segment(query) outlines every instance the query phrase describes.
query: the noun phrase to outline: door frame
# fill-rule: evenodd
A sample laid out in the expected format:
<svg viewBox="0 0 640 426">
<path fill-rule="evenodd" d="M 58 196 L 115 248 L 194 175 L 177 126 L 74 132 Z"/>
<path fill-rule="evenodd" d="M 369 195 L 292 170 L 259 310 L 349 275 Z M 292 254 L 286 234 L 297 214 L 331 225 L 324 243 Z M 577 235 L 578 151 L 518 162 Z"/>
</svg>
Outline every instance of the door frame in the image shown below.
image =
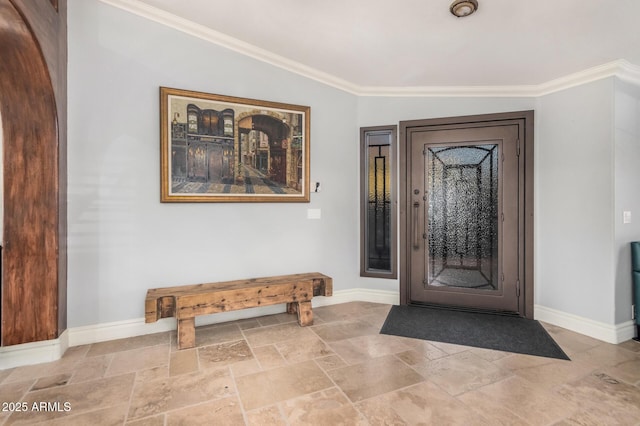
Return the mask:
<svg viewBox="0 0 640 426">
<path fill-rule="evenodd" d="M 520 157 L 519 162 L 522 171 L 519 176 L 520 205 L 523 213 L 519 227 L 520 248 L 522 254 L 518 261 L 522 279 L 520 284 L 524 302 L 519 314 L 526 318 L 533 319 L 534 295 L 534 110 L 512 112 L 403 121 L 400 122 L 399 153 L 399 225 L 400 252 L 398 265 L 400 280 L 400 305 L 411 305 L 409 280 L 411 240 L 407 201 L 411 199 L 411 188 L 407 185 L 410 181 L 410 154 L 411 149 L 410 138 L 413 131 L 424 130 L 435 130 L 468 128 L 510 124 L 518 124 Z"/>
</svg>

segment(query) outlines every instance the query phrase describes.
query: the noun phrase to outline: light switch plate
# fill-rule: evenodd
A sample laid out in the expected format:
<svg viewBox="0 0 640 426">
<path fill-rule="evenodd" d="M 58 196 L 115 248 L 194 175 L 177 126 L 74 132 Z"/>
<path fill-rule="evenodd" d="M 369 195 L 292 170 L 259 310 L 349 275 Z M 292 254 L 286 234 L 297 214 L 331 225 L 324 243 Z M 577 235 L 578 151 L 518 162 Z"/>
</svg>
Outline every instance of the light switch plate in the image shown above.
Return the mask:
<svg viewBox="0 0 640 426">
<path fill-rule="evenodd" d="M 628 224 L 631 223 L 631 211 L 624 211 L 623 214 L 623 222 L 624 224 Z"/>
</svg>

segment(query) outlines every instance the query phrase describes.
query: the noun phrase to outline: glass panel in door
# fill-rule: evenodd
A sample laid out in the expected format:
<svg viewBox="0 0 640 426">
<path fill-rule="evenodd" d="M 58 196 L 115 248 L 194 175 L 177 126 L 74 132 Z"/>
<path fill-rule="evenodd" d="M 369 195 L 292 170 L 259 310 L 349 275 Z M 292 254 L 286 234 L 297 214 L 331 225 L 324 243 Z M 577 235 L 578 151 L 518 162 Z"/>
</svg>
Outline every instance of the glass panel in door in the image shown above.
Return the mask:
<svg viewBox="0 0 640 426">
<path fill-rule="evenodd" d="M 427 285 L 438 287 L 452 287 L 482 290 L 495 290 L 499 288 L 498 269 L 498 145 L 433 146 L 426 149 L 427 180 L 426 184 L 428 197 L 427 210 L 428 231 L 427 246 L 428 259 L 427 278 Z"/>
</svg>

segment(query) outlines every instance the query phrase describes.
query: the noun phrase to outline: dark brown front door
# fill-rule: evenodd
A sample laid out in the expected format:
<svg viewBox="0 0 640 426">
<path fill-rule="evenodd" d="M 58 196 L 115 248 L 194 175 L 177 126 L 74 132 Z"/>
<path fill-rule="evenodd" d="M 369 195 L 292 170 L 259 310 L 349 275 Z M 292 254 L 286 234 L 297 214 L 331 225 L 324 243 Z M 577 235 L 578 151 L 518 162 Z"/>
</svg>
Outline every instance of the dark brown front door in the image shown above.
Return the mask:
<svg viewBox="0 0 640 426">
<path fill-rule="evenodd" d="M 405 240 L 409 302 L 514 312 L 524 315 L 520 285 L 522 272 L 520 258 L 521 254 L 520 228 L 523 222 L 523 213 L 521 209 L 519 145 L 520 125 L 507 122 L 502 123 L 463 125 L 459 127 L 445 126 L 412 127 L 405 136 L 406 145 L 405 232 Z"/>
</svg>

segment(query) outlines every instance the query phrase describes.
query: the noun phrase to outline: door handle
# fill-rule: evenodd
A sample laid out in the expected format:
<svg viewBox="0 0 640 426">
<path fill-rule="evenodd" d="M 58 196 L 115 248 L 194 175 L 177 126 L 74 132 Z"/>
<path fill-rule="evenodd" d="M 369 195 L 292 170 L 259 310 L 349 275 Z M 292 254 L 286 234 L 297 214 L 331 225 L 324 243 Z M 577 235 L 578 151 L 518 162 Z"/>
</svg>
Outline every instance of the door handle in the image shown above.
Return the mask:
<svg viewBox="0 0 640 426">
<path fill-rule="evenodd" d="M 418 203 L 417 201 L 413 203 L 414 212 L 413 210 L 413 248 L 418 250 L 420 246 L 419 243 L 419 201 Z"/>
</svg>

